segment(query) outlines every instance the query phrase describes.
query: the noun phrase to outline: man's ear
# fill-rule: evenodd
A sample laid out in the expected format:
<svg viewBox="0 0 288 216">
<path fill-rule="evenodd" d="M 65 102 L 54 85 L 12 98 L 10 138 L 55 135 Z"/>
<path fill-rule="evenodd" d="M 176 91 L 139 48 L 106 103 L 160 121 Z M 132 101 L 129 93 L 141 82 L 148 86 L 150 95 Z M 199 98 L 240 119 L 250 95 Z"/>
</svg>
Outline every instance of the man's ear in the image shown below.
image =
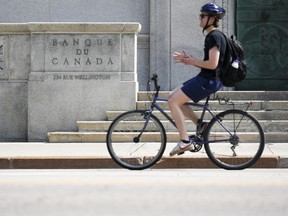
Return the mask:
<svg viewBox="0 0 288 216">
<path fill-rule="evenodd" d="M 216 18 L 211 16 L 209 20 L 209 24 L 213 24 L 216 20 Z"/>
</svg>

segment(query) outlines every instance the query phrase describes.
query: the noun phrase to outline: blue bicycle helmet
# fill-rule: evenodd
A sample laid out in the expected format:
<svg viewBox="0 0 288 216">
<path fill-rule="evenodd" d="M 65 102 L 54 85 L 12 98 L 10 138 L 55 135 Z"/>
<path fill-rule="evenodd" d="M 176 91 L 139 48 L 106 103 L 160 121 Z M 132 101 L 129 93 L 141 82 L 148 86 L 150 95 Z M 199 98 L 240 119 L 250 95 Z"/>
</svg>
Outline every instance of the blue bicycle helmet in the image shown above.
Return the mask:
<svg viewBox="0 0 288 216">
<path fill-rule="evenodd" d="M 205 12 L 206 13 L 210 16 L 217 17 L 218 19 L 222 19 L 224 16 L 226 12 L 223 8 L 219 6 L 214 3 L 208 3 L 204 5 L 203 5 L 201 9 L 201 12 Z"/>
<path fill-rule="evenodd" d="M 219 20 L 223 18 L 226 12 L 223 8 L 219 6 L 214 3 L 208 3 L 204 5 L 203 5 L 201 9 L 201 12 L 207 13 L 209 17 L 207 20 L 206 24 L 202 31 L 203 35 L 204 33 L 204 31 L 213 24 L 208 24 L 211 17 L 215 17 Z M 216 21 L 217 23 L 217 20 Z"/>
</svg>

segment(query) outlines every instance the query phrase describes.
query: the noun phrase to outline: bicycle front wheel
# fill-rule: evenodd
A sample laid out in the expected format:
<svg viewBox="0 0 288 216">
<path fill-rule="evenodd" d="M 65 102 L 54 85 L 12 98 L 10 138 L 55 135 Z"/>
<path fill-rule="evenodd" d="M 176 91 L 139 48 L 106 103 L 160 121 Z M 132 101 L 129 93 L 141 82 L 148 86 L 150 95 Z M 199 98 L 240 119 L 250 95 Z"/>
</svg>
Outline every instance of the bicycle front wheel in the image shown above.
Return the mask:
<svg viewBox="0 0 288 216">
<path fill-rule="evenodd" d="M 241 110 L 228 110 L 218 114 L 215 119 L 214 117 L 207 126 L 204 136 L 205 148 L 207 155 L 214 164 L 221 168 L 233 170 L 236 169 L 244 169 L 253 165 L 261 156 L 264 149 L 265 142 L 264 139 L 264 133 L 262 128 L 258 121 L 248 113 Z"/>
<path fill-rule="evenodd" d="M 140 111 L 136 110 L 134 111 L 126 112 L 115 119 L 111 124 L 108 130 L 106 141 L 108 150 L 113 160 L 119 165 L 124 168 L 135 170 L 140 170 L 148 168 L 154 165 L 162 156 L 165 150 L 166 144 L 166 133 L 164 128 L 160 121 L 152 114 L 149 119 L 147 111 Z"/>
</svg>

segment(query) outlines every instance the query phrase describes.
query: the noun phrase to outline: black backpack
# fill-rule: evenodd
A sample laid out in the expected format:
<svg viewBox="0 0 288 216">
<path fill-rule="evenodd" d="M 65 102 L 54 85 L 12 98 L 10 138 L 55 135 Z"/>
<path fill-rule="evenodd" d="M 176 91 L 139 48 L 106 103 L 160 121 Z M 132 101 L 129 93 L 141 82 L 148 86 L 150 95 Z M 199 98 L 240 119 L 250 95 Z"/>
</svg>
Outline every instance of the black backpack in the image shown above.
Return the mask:
<svg viewBox="0 0 288 216">
<path fill-rule="evenodd" d="M 232 87 L 236 85 L 236 83 L 242 81 L 246 76 L 246 65 L 244 55 L 244 50 L 239 41 L 235 39 L 236 38 L 232 35 L 229 39 L 224 33 L 225 38 L 227 43 L 225 56 L 224 63 L 222 68 L 218 68 L 218 75 L 222 82 L 224 86 L 228 87 Z M 232 64 L 237 58 L 239 62 L 239 67 L 237 68 L 232 67 Z"/>
</svg>

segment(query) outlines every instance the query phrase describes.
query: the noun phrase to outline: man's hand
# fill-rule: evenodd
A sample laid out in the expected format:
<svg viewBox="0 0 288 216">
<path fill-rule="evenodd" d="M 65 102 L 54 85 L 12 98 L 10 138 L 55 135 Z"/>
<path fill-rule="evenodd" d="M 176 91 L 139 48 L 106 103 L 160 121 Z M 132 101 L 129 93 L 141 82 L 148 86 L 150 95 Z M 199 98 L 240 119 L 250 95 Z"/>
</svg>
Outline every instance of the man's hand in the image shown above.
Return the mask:
<svg viewBox="0 0 288 216">
<path fill-rule="evenodd" d="M 180 52 L 182 53 L 178 52 L 174 52 L 173 55 L 174 60 L 175 58 L 176 63 L 183 63 L 183 60 L 188 57 L 186 53 L 185 52 L 185 51 Z"/>
<path fill-rule="evenodd" d="M 188 65 L 194 65 L 196 59 L 192 56 L 187 55 L 185 51 L 180 52 L 182 53 L 178 52 L 174 52 L 173 57 L 175 59 L 176 63 L 182 63 Z"/>
</svg>

